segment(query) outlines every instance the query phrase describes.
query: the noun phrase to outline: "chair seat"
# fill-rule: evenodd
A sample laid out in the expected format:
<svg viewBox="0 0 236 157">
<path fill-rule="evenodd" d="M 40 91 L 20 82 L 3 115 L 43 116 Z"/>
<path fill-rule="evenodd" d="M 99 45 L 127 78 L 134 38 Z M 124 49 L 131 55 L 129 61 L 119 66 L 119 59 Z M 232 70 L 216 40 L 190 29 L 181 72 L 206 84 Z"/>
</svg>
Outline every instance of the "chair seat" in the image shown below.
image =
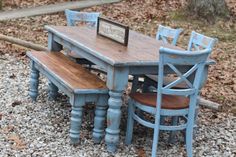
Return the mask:
<svg viewBox="0 0 236 157">
<path fill-rule="evenodd" d="M 188 108 L 189 104 L 189 98 L 181 96 L 171 95 L 164 95 L 163 93 L 162 102 L 162 109 L 183 109 Z M 147 106 L 156 107 L 157 99 L 157 94 L 155 93 L 131 93 L 130 96 L 131 98 L 140 103 Z"/>
</svg>

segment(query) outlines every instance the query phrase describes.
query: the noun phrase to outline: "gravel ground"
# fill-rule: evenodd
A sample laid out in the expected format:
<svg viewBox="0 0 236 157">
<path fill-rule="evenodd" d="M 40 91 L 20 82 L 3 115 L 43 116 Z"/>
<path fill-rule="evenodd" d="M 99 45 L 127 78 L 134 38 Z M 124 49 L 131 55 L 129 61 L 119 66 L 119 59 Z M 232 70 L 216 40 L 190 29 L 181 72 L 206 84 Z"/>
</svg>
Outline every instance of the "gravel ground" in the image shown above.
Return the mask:
<svg viewBox="0 0 236 157">
<path fill-rule="evenodd" d="M 19 58 L 8 54 L 4 54 L 0 56 L 0 157 L 15 156 L 19 157 L 34 156 L 69 156 L 74 157 L 85 156 L 102 157 L 115 156 L 119 157 L 128 156 L 139 156 L 141 157 L 150 156 L 152 140 L 152 130 L 139 126 L 135 127 L 133 144 L 129 146 L 124 146 L 124 140 L 126 117 L 126 106 L 123 107 L 123 117 L 121 127 L 121 138 L 117 153 L 112 155 L 107 152 L 103 140 L 101 144 L 95 145 L 91 137 L 93 125 L 91 113 L 93 108 L 87 108 L 85 114 L 81 132 L 81 143 L 76 147 L 70 145 L 68 136 L 69 126 L 70 106 L 68 102 L 68 98 L 62 94 L 57 101 L 47 101 L 47 80 L 41 76 L 38 101 L 34 103 L 30 100 L 28 95 L 29 83 L 29 71 L 28 60 L 23 57 Z M 199 126 L 194 143 L 194 156 L 229 156 L 231 157 L 236 156 L 236 117 L 230 114 L 221 112 L 214 112 L 209 109 L 201 109 L 199 117 Z M 169 135 L 161 133 L 159 148 L 157 152 L 158 156 L 185 156 L 185 150 L 182 136 L 179 136 L 178 141 L 174 144 L 168 144 L 166 141 Z"/>
</svg>

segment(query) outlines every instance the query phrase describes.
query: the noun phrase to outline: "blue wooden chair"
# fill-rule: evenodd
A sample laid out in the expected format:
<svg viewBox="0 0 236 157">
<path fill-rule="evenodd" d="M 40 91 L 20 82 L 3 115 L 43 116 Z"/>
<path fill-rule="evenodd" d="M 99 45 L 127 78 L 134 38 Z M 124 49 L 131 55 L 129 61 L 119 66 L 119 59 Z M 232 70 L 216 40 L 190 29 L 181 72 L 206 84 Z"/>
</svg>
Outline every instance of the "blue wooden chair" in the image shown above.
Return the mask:
<svg viewBox="0 0 236 157">
<path fill-rule="evenodd" d="M 176 45 L 179 37 L 181 33 L 184 30 L 180 28 L 176 29 L 173 29 L 173 28 L 161 25 L 160 24 L 157 30 L 156 39 L 157 40 L 163 41 L 166 45 L 168 43 L 174 45 Z M 138 82 L 139 84 L 138 79 L 139 77 L 138 76 L 134 76 L 132 87 L 131 91 L 134 92 L 136 91 L 138 87 Z M 147 75 L 149 76 L 145 76 L 145 78 L 147 77 L 151 79 L 153 76 L 154 75 Z M 155 79 L 157 77 L 155 76 L 154 76 Z M 145 83 L 144 86 L 146 85 Z"/>
<path fill-rule="evenodd" d="M 131 93 L 130 95 L 126 136 L 125 140 L 126 144 L 130 144 L 132 139 L 134 120 L 147 127 L 154 129 L 153 141 L 152 150 L 152 157 L 155 157 L 158 143 L 159 133 L 160 130 L 182 130 L 186 129 L 186 145 L 187 153 L 188 157 L 192 157 L 192 142 L 194 122 L 195 111 L 197 103 L 197 99 L 199 92 L 199 88 L 201 84 L 202 80 L 202 74 L 204 70 L 205 64 L 208 57 L 211 52 L 211 49 L 207 49 L 200 51 L 196 51 L 192 53 L 188 51 L 182 51 L 174 50 L 166 48 L 160 48 L 159 62 L 158 81 L 158 93 Z M 160 123 L 160 116 L 168 116 L 172 117 L 181 116 L 186 119 L 185 123 L 173 125 L 167 125 Z M 163 81 L 165 68 L 170 68 L 178 75 L 177 79 L 164 86 Z M 137 109 L 145 112 L 155 116 L 155 123 L 145 120 L 135 113 Z M 178 70 L 178 66 L 187 65 L 191 67 L 186 73 L 182 73 Z M 187 87 L 183 89 L 176 89 L 173 87 L 184 81 L 187 85 Z M 188 76 L 196 72 L 196 74 L 193 83 L 187 79 Z"/>
<path fill-rule="evenodd" d="M 192 52 L 192 51 L 196 50 L 211 49 L 211 51 L 216 43 L 217 43 L 218 39 L 205 36 L 205 35 L 192 31 L 188 45 L 188 46 L 187 50 Z M 148 77 L 145 77 L 143 87 L 143 92 L 149 92 L 154 90 L 155 92 L 156 88 L 158 79 L 157 76 L 153 75 L 148 75 Z M 164 76 L 164 85 L 168 84 L 176 79 L 175 77 L 170 77 L 166 76 L 165 78 Z M 180 89 L 186 88 L 187 84 L 185 82 L 181 82 L 175 86 L 175 88 Z M 169 138 L 169 142 L 174 142 L 175 132 L 171 132 L 171 136 Z M 172 120 L 173 124 L 177 123 L 179 118 L 177 117 L 173 117 Z M 194 78 L 194 74 L 188 77 L 188 79 L 192 81 Z M 164 122 L 164 117 L 162 117 L 162 122 Z M 196 121 L 197 119 L 197 113 L 195 119 Z M 202 87 L 202 85 L 201 85 L 199 91 Z M 198 108 L 197 111 L 195 112 L 198 112 Z M 196 124 L 195 126 L 197 126 Z"/>
<path fill-rule="evenodd" d="M 88 26 L 92 28 L 96 28 L 97 24 L 98 18 L 100 15 L 100 13 L 96 12 L 84 12 L 74 11 L 67 9 L 66 8 L 65 13 L 67 21 L 67 25 L 70 26 L 76 26 L 77 22 L 79 26 L 80 25 L 84 25 Z M 93 63 L 77 55 L 72 51 L 72 52 L 67 52 L 67 54 L 73 58 L 75 58 L 77 63 L 80 64 L 88 65 L 89 69 L 92 69 L 92 67 Z M 103 71 L 97 68 L 93 69 L 98 71 L 104 72 Z"/>
<path fill-rule="evenodd" d="M 67 21 L 67 25 L 70 26 L 75 26 L 77 21 L 79 24 L 80 22 L 92 27 L 96 27 L 97 25 L 97 21 L 100 14 L 101 13 L 93 12 L 82 12 L 74 11 L 67 9 L 65 11 Z"/>
</svg>

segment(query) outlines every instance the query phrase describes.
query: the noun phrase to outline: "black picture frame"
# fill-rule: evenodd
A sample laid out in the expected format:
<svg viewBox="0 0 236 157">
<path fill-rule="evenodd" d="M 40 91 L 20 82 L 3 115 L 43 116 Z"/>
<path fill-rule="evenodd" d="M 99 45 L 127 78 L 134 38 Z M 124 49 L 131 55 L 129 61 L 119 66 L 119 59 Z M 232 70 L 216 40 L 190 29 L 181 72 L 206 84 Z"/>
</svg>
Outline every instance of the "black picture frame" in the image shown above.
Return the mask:
<svg viewBox="0 0 236 157">
<path fill-rule="evenodd" d="M 129 27 L 125 25 L 121 24 L 117 22 L 112 21 L 106 18 L 100 17 L 98 17 L 97 30 L 97 34 L 104 37 L 108 38 L 125 46 L 129 45 L 128 44 L 129 32 Z M 102 33 L 100 31 L 100 24 L 102 20 L 103 22 L 107 23 L 112 26 L 112 25 L 116 27 L 116 28 L 118 27 L 122 29 L 124 29 L 124 37 L 123 41 L 125 42 L 120 42 L 120 41 L 115 39 L 115 38 L 110 37 L 108 34 Z"/>
</svg>

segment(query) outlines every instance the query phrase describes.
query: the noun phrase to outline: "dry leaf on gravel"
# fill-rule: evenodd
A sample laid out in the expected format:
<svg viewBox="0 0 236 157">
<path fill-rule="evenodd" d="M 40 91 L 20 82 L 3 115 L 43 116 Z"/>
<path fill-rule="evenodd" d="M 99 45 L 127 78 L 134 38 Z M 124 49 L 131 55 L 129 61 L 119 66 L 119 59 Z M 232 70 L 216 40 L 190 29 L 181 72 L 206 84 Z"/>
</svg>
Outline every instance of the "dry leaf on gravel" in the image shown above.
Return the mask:
<svg viewBox="0 0 236 157">
<path fill-rule="evenodd" d="M 137 149 L 137 153 L 138 157 L 146 157 L 146 153 L 143 147 L 141 147 Z"/>
<path fill-rule="evenodd" d="M 4 133 L 7 133 L 5 134 L 12 132 L 13 132 L 15 127 L 13 125 L 10 125 L 6 126 L 6 127 L 2 129 Z"/>
<path fill-rule="evenodd" d="M 13 146 L 13 148 L 18 149 L 22 149 L 26 148 L 26 145 L 23 141 L 18 135 L 12 134 L 10 136 L 9 134 L 8 140 L 14 143 Z"/>
</svg>

